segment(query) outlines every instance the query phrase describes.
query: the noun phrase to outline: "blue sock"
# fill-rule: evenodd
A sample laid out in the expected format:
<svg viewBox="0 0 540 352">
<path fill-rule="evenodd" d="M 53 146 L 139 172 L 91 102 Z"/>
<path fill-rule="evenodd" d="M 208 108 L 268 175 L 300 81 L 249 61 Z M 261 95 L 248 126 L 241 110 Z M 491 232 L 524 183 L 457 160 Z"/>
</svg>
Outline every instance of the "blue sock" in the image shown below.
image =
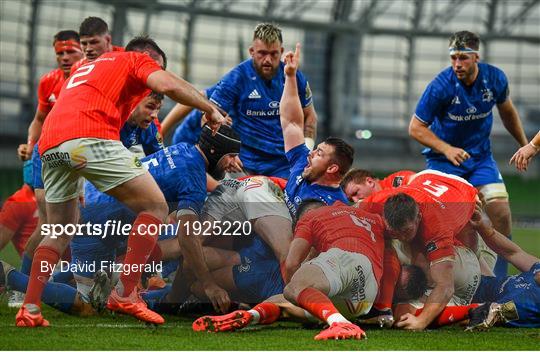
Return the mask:
<svg viewBox="0 0 540 352">
<path fill-rule="evenodd" d="M 59 283 L 48 282 L 45 287 L 41 297 L 43 302 L 65 313 L 70 313 L 72 305 L 73 305 L 77 291 L 72 287 L 68 285 Z M 26 275 L 16 270 L 12 270 L 7 277 L 7 283 L 11 289 L 22 292 L 26 292 L 29 279 L 28 275 Z"/>
<path fill-rule="evenodd" d="M 31 258 L 25 253 L 23 253 L 22 261 L 21 266 L 21 271 L 23 274 L 30 275 L 31 268 L 32 264 L 32 258 Z"/>
<path fill-rule="evenodd" d="M 58 271 L 51 277 L 53 277 L 52 281 L 58 283 L 69 283 L 73 278 L 73 273 L 69 270 L 65 270 L 67 271 Z"/>
<path fill-rule="evenodd" d="M 494 268 L 494 272 L 495 276 L 499 278 L 503 278 L 507 276 L 508 274 L 508 263 L 500 254 L 499 256 L 498 254 L 496 263 Z M 508 238 L 511 240 L 512 239 L 512 235 L 510 234 Z"/>
<path fill-rule="evenodd" d="M 163 289 L 153 290 L 142 292 L 141 293 L 141 298 L 146 302 L 149 309 L 154 310 L 154 306 L 162 301 L 162 300 L 171 290 L 171 285 L 166 285 Z"/>
</svg>

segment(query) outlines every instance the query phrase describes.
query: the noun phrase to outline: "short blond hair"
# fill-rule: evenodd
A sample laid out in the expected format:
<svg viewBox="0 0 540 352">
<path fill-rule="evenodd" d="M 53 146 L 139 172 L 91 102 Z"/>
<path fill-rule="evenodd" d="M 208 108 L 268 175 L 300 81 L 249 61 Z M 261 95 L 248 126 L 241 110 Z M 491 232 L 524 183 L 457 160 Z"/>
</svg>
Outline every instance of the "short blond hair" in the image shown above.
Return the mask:
<svg viewBox="0 0 540 352">
<path fill-rule="evenodd" d="M 277 25 L 270 23 L 260 23 L 255 27 L 253 37 L 254 41 L 258 39 L 262 41 L 267 44 L 271 44 L 276 42 L 283 43 L 281 29 Z"/>
</svg>

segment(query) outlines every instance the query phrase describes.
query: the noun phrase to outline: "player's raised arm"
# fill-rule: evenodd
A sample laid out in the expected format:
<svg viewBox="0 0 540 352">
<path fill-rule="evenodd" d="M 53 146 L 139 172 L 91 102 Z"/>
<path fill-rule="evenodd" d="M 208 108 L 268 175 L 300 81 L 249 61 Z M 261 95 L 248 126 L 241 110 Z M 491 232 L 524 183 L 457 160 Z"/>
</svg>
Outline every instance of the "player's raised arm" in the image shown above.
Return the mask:
<svg viewBox="0 0 540 352">
<path fill-rule="evenodd" d="M 300 45 L 298 42 L 294 53 L 290 52 L 286 54 L 284 59 L 285 63 L 285 83 L 283 92 L 280 103 L 280 117 L 284 140 L 284 148 L 286 152 L 299 145 L 304 143 L 304 115 L 298 93 L 296 74 L 299 66 L 300 54 Z"/>
<path fill-rule="evenodd" d="M 208 124 L 215 132 L 224 121 L 224 117 L 214 105 L 202 94 L 188 82 L 170 72 L 163 70 L 152 72 L 148 77 L 147 82 L 147 86 L 153 90 L 166 95 L 175 101 L 182 104 L 191 106 L 205 112 Z"/>
</svg>

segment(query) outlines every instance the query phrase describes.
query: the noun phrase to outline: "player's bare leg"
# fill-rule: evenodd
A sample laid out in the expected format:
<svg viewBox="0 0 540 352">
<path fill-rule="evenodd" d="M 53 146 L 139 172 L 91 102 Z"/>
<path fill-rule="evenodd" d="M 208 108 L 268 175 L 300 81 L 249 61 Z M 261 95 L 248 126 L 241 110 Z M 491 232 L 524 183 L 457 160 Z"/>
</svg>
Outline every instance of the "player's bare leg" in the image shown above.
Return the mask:
<svg viewBox="0 0 540 352">
<path fill-rule="evenodd" d="M 292 303 L 304 309 L 314 316 L 329 324 L 331 326 L 314 337 L 316 340 L 339 339 L 360 339 L 366 336 L 365 332 L 357 326 L 346 319 L 337 309 L 327 295 L 330 291 L 330 284 L 325 274 L 319 266 L 312 264 L 304 264 L 297 270 L 284 290 L 284 297 Z"/>
<path fill-rule="evenodd" d="M 16 317 L 16 325 L 22 327 L 28 327 L 47 326 L 49 322 L 42 318 L 40 309 L 41 303 L 41 295 L 45 286 L 61 256 L 69 244 L 72 237 L 62 234 L 55 238 L 51 237 L 44 237 L 34 254 L 30 278 L 24 302 Z M 47 203 L 46 207 L 48 216 L 48 220 L 50 224 L 56 225 L 60 228 L 68 224 L 72 224 L 76 223 L 78 216 L 77 198 L 59 203 Z"/>
<path fill-rule="evenodd" d="M 291 221 L 280 216 L 271 215 L 258 218 L 254 220 L 253 225 L 254 230 L 270 247 L 273 251 L 279 263 L 284 263 L 293 237 Z"/>
<path fill-rule="evenodd" d="M 159 229 L 168 214 L 168 207 L 164 197 L 156 182 L 149 173 L 144 173 L 110 190 L 106 193 L 114 197 L 138 214 L 134 222 L 128 241 L 128 247 L 124 261 L 124 265 L 134 265 L 145 264 L 157 241 L 158 233 L 153 233 L 150 228 Z M 122 273 L 119 281 L 109 298 L 107 308 L 111 310 L 132 315 L 141 320 L 156 324 L 164 324 L 164 319 L 158 314 L 148 309 L 143 300 L 139 297 L 136 287 L 141 277 L 142 273 L 138 271 L 132 271 L 128 274 Z"/>
<path fill-rule="evenodd" d="M 485 210 L 495 229 L 502 234 L 511 239 L 511 213 L 508 198 L 506 197 L 497 198 L 493 197 L 491 198 L 486 198 Z M 507 275 L 508 264 L 502 257 L 498 256 L 494 271 L 495 275 L 499 277 L 503 277 Z"/>
</svg>

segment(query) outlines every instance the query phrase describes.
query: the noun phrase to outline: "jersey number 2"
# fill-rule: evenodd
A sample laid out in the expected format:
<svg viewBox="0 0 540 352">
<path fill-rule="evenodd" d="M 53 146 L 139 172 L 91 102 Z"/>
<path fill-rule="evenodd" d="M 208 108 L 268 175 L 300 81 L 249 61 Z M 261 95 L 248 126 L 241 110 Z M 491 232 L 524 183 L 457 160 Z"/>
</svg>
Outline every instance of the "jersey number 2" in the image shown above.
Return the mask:
<svg viewBox="0 0 540 352">
<path fill-rule="evenodd" d="M 66 89 L 68 89 L 76 87 L 86 82 L 87 81 L 86 79 L 80 80 L 75 80 L 81 77 L 87 75 L 94 69 L 95 65 L 93 64 L 90 65 L 84 66 L 78 69 L 71 77 L 67 84 Z"/>
</svg>

